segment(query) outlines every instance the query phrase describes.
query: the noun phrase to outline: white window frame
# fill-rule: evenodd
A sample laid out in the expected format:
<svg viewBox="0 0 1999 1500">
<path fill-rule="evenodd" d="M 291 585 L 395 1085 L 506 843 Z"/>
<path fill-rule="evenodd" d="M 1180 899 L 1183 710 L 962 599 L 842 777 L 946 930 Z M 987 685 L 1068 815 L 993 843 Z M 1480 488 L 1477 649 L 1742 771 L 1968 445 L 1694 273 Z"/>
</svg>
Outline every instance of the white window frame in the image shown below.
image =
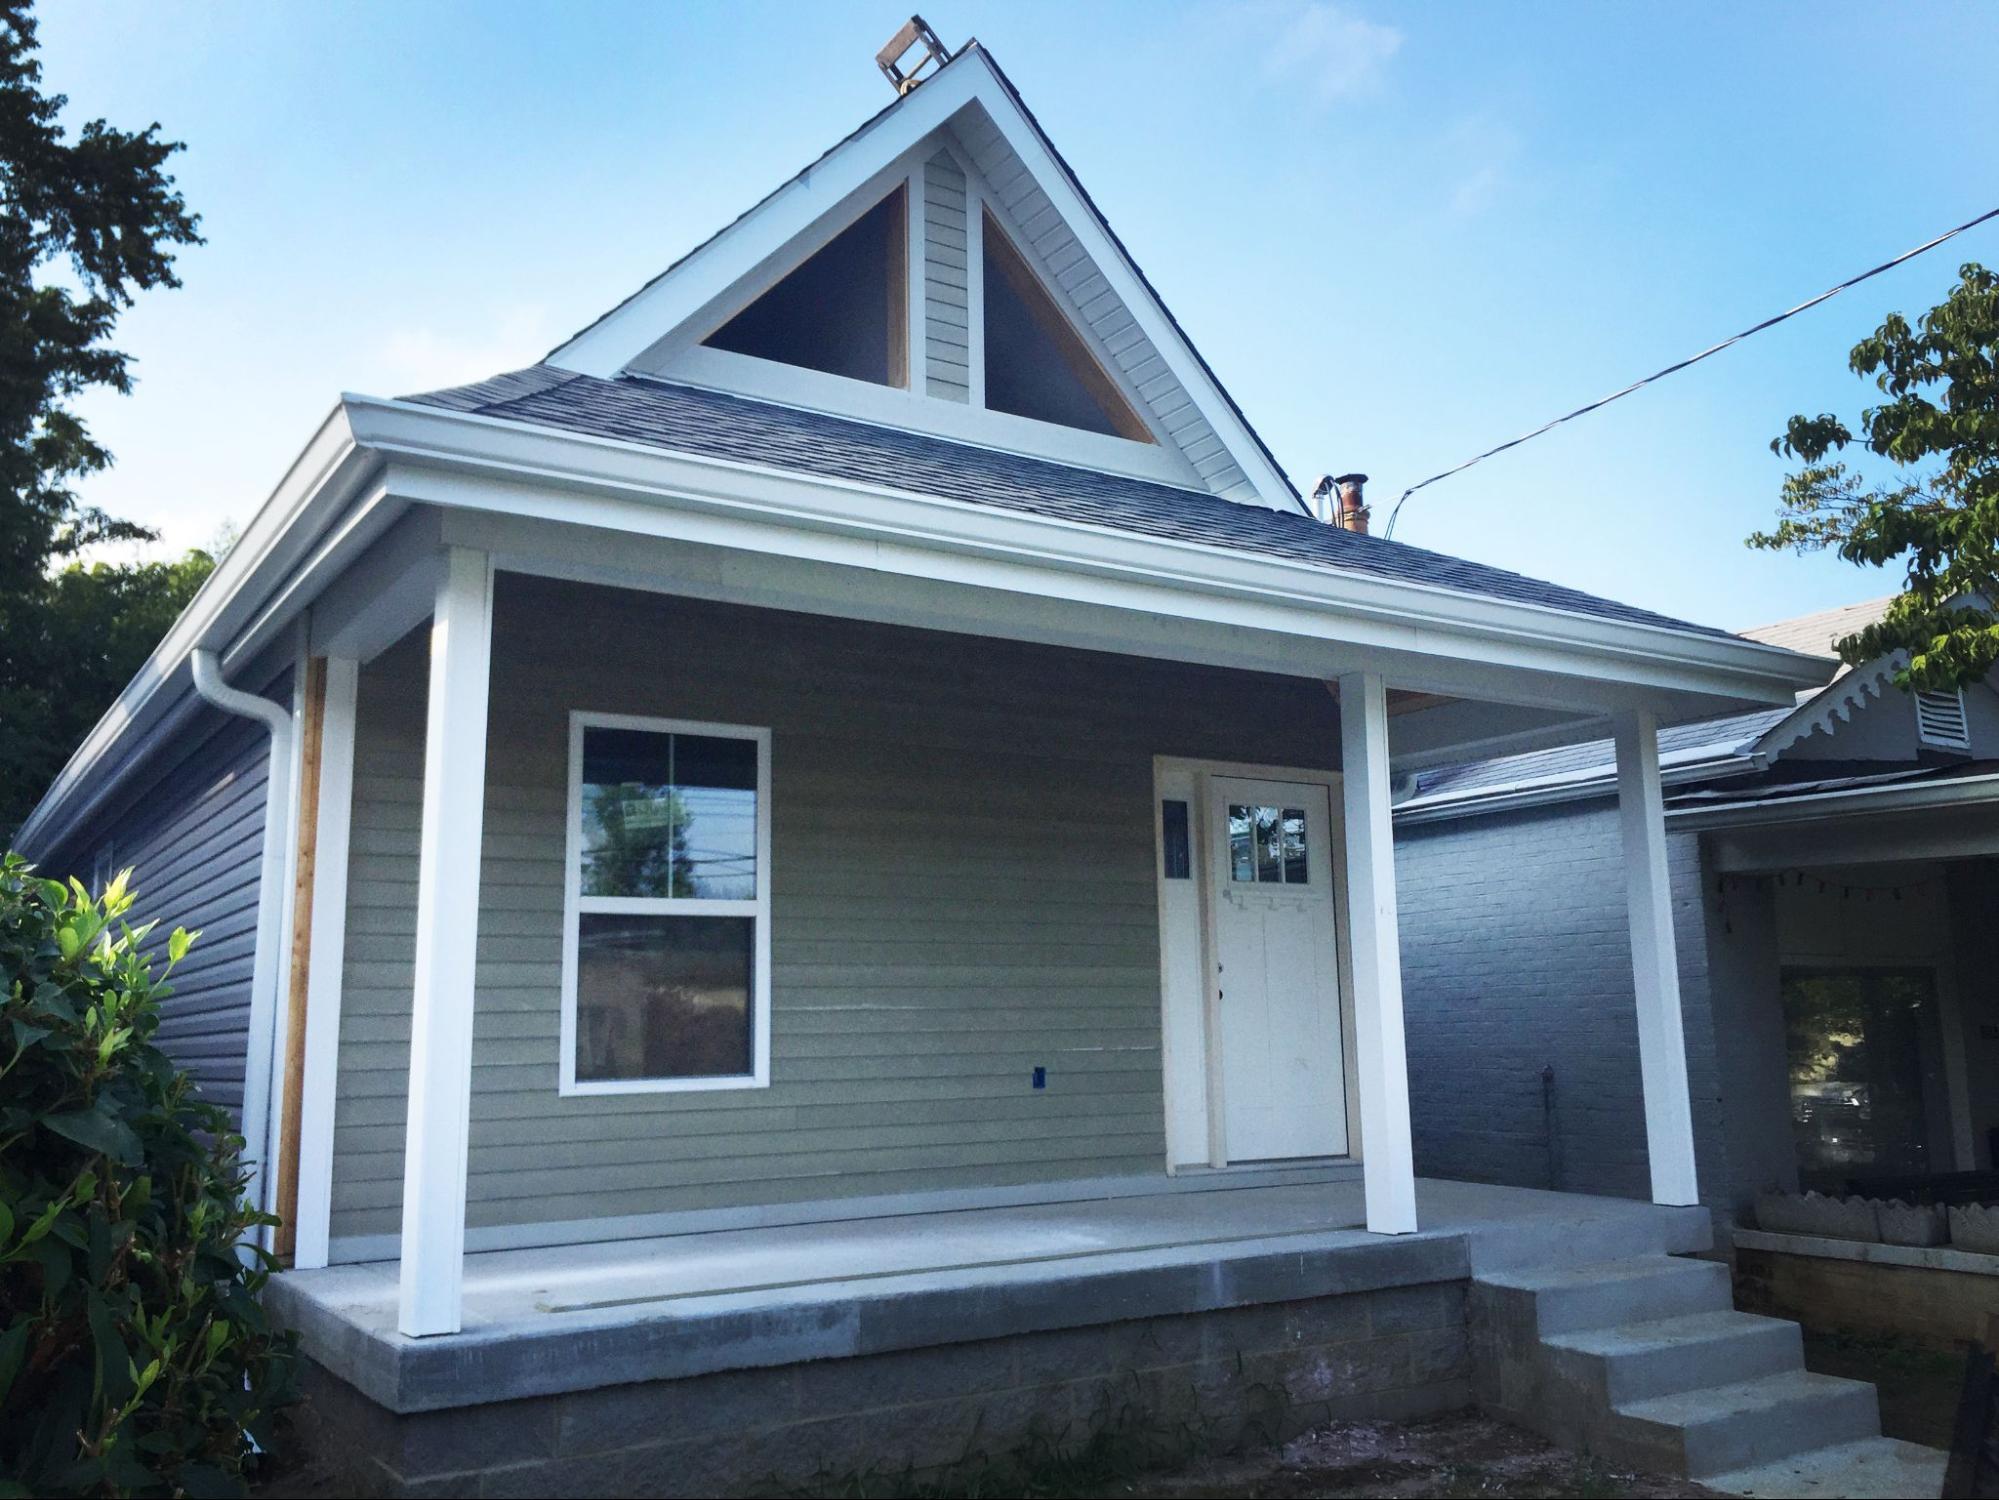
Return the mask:
<svg viewBox="0 0 1999 1500">
<path fill-rule="evenodd" d="M 573 710 L 569 716 L 568 780 L 559 1077 L 559 1094 L 566 1096 L 685 1092 L 765 1088 L 769 1086 L 771 965 L 770 906 L 771 870 L 771 730 L 766 727 Z M 607 728 L 749 740 L 756 744 L 756 885 L 753 899 L 585 896 L 581 893 L 583 744 L 586 729 Z M 577 1080 L 576 1065 L 580 917 L 585 913 L 697 916 L 749 916 L 754 918 L 751 1010 L 752 1071 L 745 1074 L 677 1078 Z"/>
</svg>

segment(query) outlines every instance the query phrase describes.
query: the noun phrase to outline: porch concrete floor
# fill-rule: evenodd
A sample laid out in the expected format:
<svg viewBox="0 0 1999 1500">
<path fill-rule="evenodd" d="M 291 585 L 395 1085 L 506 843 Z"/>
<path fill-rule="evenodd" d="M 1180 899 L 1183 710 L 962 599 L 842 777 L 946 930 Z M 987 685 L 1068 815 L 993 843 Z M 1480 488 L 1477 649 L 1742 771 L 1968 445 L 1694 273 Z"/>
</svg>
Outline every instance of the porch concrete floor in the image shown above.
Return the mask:
<svg viewBox="0 0 1999 1500">
<path fill-rule="evenodd" d="M 398 1265 L 387 1261 L 281 1274 L 267 1293 L 277 1312 L 304 1331 L 308 1353 L 391 1409 L 408 1411 L 595 1385 L 912 1347 L 1044 1329 L 1454 1279 L 1508 1266 L 1562 1264 L 1708 1248 L 1712 1229 L 1706 1209 L 1439 1180 L 1418 1181 L 1419 1233 L 1389 1238 L 1366 1233 L 1362 1182 L 1350 1179 L 1301 1185 L 1255 1186 L 683 1234 L 585 1245 L 472 1253 L 464 1261 L 464 1332 L 416 1340 L 396 1333 Z"/>
</svg>

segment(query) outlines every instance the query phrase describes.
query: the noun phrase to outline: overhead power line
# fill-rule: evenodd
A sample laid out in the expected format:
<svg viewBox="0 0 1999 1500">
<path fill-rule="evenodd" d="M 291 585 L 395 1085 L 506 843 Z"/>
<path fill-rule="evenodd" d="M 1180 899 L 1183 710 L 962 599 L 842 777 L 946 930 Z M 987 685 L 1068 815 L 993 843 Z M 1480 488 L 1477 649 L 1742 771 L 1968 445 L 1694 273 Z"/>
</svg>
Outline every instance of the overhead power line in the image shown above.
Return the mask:
<svg viewBox="0 0 1999 1500">
<path fill-rule="evenodd" d="M 1398 497 L 1382 535 L 1391 538 L 1402 507 L 1414 493 L 1546 433 L 1559 426 L 1608 405 L 1659 380 L 1709 358 L 1750 337 L 1802 313 L 1863 282 L 1896 267 L 1991 219 L 1999 218 L 1999 208 L 1994 208 L 1870 269 L 1841 282 L 1811 298 L 1747 328 L 1687 358 L 1667 366 L 1597 400 L 1591 402 L 1409 487 Z"/>
</svg>

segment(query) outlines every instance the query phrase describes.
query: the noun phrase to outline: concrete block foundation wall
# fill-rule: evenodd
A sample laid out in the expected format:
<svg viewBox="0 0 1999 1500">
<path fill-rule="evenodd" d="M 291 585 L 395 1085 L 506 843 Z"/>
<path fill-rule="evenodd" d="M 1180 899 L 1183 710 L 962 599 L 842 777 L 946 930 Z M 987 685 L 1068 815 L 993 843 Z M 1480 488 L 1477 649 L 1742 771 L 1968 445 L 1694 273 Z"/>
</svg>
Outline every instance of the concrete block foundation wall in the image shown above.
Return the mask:
<svg viewBox="0 0 1999 1500">
<path fill-rule="evenodd" d="M 940 1474 L 981 1465 L 1034 1444 L 1075 1445 L 1106 1429 L 1197 1453 L 1283 1439 L 1334 1419 L 1399 1419 L 1462 1407 L 1472 1401 L 1464 1280 L 1452 1280 L 1297 1301 L 1122 1321 L 897 1352 L 743 1370 L 398 1416 L 316 1365 L 309 1365 L 301 1444 L 357 1493 L 372 1495 L 723 1495 L 856 1477 Z"/>
</svg>

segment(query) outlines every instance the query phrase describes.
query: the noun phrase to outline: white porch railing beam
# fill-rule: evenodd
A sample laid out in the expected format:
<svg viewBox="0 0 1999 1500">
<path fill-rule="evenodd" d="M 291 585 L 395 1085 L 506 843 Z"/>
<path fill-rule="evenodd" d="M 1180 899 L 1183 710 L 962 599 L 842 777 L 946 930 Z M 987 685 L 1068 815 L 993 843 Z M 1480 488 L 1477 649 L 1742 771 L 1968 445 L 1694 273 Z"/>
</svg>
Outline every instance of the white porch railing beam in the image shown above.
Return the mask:
<svg viewBox="0 0 1999 1500">
<path fill-rule="evenodd" d="M 1353 673 L 1338 678 L 1342 745 L 1342 776 L 1347 874 L 1346 909 L 1354 984 L 1354 1021 L 1367 1229 L 1380 1234 L 1409 1234 L 1417 1229 L 1414 1173 L 1399 950 L 1399 925 L 1391 815 L 1387 704 L 1384 678 L 1374 673 Z"/>
<path fill-rule="evenodd" d="M 1646 709 L 1616 714 L 1614 728 L 1621 831 L 1625 865 L 1638 1037 L 1653 1201 L 1665 1205 L 1696 1205 L 1699 1201 L 1660 777 L 1656 715 Z"/>
<path fill-rule="evenodd" d="M 474 988 L 491 648 L 491 569 L 487 553 L 452 547 L 438 585 L 431 635 L 416 927 L 416 947 L 400 1270 L 399 1329 L 412 1337 L 460 1330 L 472 1050 Z"/>
</svg>

